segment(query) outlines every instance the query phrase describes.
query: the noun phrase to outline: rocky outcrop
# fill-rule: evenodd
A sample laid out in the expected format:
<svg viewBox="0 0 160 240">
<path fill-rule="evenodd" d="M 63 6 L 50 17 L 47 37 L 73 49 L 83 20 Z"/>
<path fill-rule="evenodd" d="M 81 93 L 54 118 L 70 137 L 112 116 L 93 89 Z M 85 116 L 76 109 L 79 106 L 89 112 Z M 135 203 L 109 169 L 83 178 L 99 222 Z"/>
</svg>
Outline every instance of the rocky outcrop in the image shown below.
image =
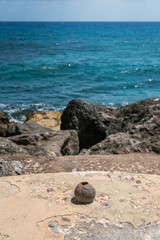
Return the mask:
<svg viewBox="0 0 160 240">
<path fill-rule="evenodd" d="M 0 136 L 1 136 L 5 137 L 6 135 L 7 130 L 10 124 L 8 117 L 6 116 L 1 112 L 0 113 Z"/>
<path fill-rule="evenodd" d="M 77 155 L 79 152 L 79 141 L 77 132 L 75 130 L 57 131 L 46 128 L 34 122 L 28 122 L 23 124 L 21 123 L 16 123 L 9 127 L 7 132 L 8 138 L 0 138 L 0 154 L 18 153 L 27 154 L 34 156 L 39 157 L 46 160 L 48 159 L 53 160 L 55 156 L 68 155 Z"/>
<path fill-rule="evenodd" d="M 144 140 L 140 138 L 135 138 L 129 134 L 125 133 L 116 133 L 118 134 L 113 134 L 109 136 L 104 140 L 97 144 L 93 146 L 89 149 L 83 149 L 80 154 L 83 155 L 83 154 L 90 155 L 94 155 L 117 154 L 121 154 L 135 152 L 148 153 L 152 151 L 152 147 L 148 139 Z"/>
<path fill-rule="evenodd" d="M 60 121 L 61 115 L 61 113 L 60 112 L 50 111 L 40 111 L 38 112 L 33 112 L 28 115 L 25 122 L 35 122 L 42 126 L 55 130 L 60 130 L 60 126 L 61 120 Z"/>
<path fill-rule="evenodd" d="M 13 125 L 9 126 L 8 130 L 7 131 L 7 136 L 13 136 L 23 134 L 31 134 L 36 133 L 34 134 L 38 133 L 39 134 L 44 132 L 48 132 L 50 131 L 51 133 L 51 130 L 42 126 L 41 126 L 35 122 L 29 122 L 25 123 L 14 123 Z"/>
<path fill-rule="evenodd" d="M 97 106 L 82 100 L 73 100 L 71 101 L 70 101 L 63 113 L 61 119 L 62 123 L 61 124 L 61 129 L 73 129 L 77 131 L 78 133 L 80 145 L 80 149 L 87 148 L 89 148 L 95 144 L 103 140 L 108 136 L 111 134 L 117 133 L 117 132 L 121 131 L 121 120 L 120 118 L 116 118 L 115 115 L 116 111 L 113 109 L 109 109 L 99 106 Z"/>
<path fill-rule="evenodd" d="M 13 142 L 6 138 L 0 137 L 0 154 L 16 153 L 24 153 L 25 155 L 26 151 L 24 148 L 23 148 L 19 146 Z"/>
<path fill-rule="evenodd" d="M 9 137 L 7 138 L 16 144 L 17 144 L 23 147 L 30 155 L 37 156 L 47 159 L 54 159 L 55 156 L 66 155 L 75 155 L 79 153 L 79 145 L 78 136 L 75 130 L 57 131 L 52 130 L 50 131 L 46 131 L 41 133 L 23 134 L 22 134 Z"/>
<path fill-rule="evenodd" d="M 24 154 L 45 160 L 53 160 L 56 156 L 75 155 L 81 154 L 82 155 L 91 155 L 120 154 L 136 152 L 145 153 L 153 152 L 160 155 L 160 98 L 151 98 L 117 109 L 110 109 L 88 103 L 82 100 L 72 100 L 62 114 L 62 118 L 61 131 L 57 131 L 41 126 L 35 122 L 15 123 L 8 127 L 7 134 L 8 138 L 0 137 L 0 154 Z"/>
<path fill-rule="evenodd" d="M 78 133 L 79 137 L 80 144 L 81 154 L 115 154 L 135 152 L 154 152 L 160 155 L 160 98 L 151 98 L 135 103 L 126 106 L 116 110 L 109 109 L 91 104 L 81 100 L 72 100 L 68 105 L 62 115 L 62 120 L 61 129 L 76 129 Z"/>
<path fill-rule="evenodd" d="M 24 170 L 22 165 L 21 162 L 17 161 L 4 161 L 4 160 L 0 158 L 0 177 L 5 176 L 21 175 L 27 173 Z"/>
<path fill-rule="evenodd" d="M 148 99 L 128 105 L 117 110 L 116 113 L 116 117 L 119 118 L 123 118 L 122 127 L 122 131 L 130 133 L 132 135 L 138 134 L 145 138 L 145 137 L 152 136 L 159 136 L 160 134 L 160 98 L 150 98 L 152 99 Z"/>
<path fill-rule="evenodd" d="M 1 179 L 0 184 L 0 204 L 1 216 L 0 220 L 1 224 L 0 229 L 1 229 L 0 236 L 1 240 L 38 240 L 54 239 L 76 240 L 77 239 L 86 240 L 160 240 L 160 200 L 159 196 L 160 188 L 160 176 L 147 174 L 112 172 L 106 172 L 90 172 L 50 174 L 36 174 L 28 176 L 6 177 Z M 94 186 L 97 192 L 97 195 L 93 203 L 83 205 L 73 200 L 73 190 L 78 183 L 86 180 Z"/>
</svg>

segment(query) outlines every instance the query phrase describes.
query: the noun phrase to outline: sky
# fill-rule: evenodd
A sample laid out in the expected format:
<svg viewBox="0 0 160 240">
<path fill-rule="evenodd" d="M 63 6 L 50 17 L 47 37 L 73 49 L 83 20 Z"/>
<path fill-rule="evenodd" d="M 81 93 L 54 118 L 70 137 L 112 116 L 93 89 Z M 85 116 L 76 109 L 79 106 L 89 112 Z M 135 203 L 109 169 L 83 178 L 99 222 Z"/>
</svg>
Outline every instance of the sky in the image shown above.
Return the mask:
<svg viewBox="0 0 160 240">
<path fill-rule="evenodd" d="M 160 21 L 160 0 L 0 0 L 0 21 Z"/>
</svg>

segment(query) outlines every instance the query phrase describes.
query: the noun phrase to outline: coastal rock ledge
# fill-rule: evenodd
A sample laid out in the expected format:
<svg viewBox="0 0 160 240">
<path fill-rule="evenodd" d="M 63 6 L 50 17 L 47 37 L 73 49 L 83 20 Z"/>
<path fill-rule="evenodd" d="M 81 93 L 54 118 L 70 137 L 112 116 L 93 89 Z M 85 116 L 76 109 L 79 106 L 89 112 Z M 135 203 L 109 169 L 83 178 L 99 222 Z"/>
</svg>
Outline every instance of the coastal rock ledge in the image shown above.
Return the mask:
<svg viewBox="0 0 160 240">
<path fill-rule="evenodd" d="M 118 109 L 113 109 L 95 105 L 82 100 L 73 100 L 69 102 L 61 117 L 61 130 L 57 131 L 40 125 L 38 123 L 29 121 L 25 123 L 14 123 L 10 124 L 3 114 L 3 124 L 6 123 L 5 136 L 0 137 L 0 155 L 5 160 L 12 160 L 13 155 L 17 154 L 14 160 L 24 161 L 24 157 L 32 162 L 54 161 L 57 156 L 86 155 L 105 155 L 131 153 L 149 153 L 160 154 L 160 98 L 152 98 L 137 102 Z"/>
<path fill-rule="evenodd" d="M 1 214 L 0 223 L 0 239 L 15 240 L 70 240 L 112 240 L 160 240 L 160 176 L 156 175 L 101 172 L 74 172 L 76 173 L 41 174 L 21 176 L 3 177 L 0 180 L 0 210 Z M 97 192 L 95 200 L 90 204 L 77 204 L 72 201 L 74 194 L 73 192 L 76 185 L 80 182 L 87 181 L 93 184 Z"/>
<path fill-rule="evenodd" d="M 89 154 L 93 155 L 106 154 L 118 154 L 136 152 L 147 153 L 152 152 L 160 154 L 160 98 L 151 98 L 145 100 L 134 103 L 118 109 L 112 109 L 94 105 L 85 101 L 81 100 L 74 100 L 70 101 L 63 113 L 61 119 L 61 129 L 66 130 L 75 130 L 78 132 L 81 154 Z"/>
</svg>

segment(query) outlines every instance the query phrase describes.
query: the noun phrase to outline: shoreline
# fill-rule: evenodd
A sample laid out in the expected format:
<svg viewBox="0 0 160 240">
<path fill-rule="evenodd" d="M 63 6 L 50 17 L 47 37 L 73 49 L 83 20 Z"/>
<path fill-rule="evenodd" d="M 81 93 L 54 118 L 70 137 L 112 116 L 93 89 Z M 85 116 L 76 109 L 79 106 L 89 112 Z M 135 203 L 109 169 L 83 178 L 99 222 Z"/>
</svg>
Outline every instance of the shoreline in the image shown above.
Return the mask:
<svg viewBox="0 0 160 240">
<path fill-rule="evenodd" d="M 43 112 L 50 111 L 63 113 L 63 112 L 67 106 L 67 104 L 62 106 L 51 106 L 51 104 L 47 105 L 44 103 L 25 104 L 17 105 L 12 106 L 12 104 L 6 104 L 0 103 L 0 112 L 4 113 L 8 118 L 9 118 L 10 122 L 21 123 L 25 122 L 28 115 L 32 113 L 39 112 Z M 117 109 L 133 104 L 137 102 L 133 101 L 135 102 L 130 102 L 112 103 L 107 103 L 95 104 L 91 102 L 90 103 L 95 105 L 98 106 L 104 107 L 106 108 Z M 143 99 L 137 101 L 139 102 L 149 99 L 147 98 Z M 159 99 L 160 97 L 153 97 L 150 99 L 154 98 L 155 99 Z"/>
<path fill-rule="evenodd" d="M 160 98 L 150 98 L 123 107 L 118 109 L 105 108 L 105 107 L 92 104 L 82 100 L 75 99 L 70 101 L 63 113 L 51 111 L 34 112 L 29 115 L 24 123 L 10 123 L 8 118 L 4 114 L 0 113 L 0 157 L 7 161 L 15 161 L 14 154 L 20 163 L 19 167 L 21 170 L 21 162 L 25 169 L 25 164 L 37 166 L 35 171 L 47 171 L 47 165 L 51 161 L 55 162 L 58 157 L 62 156 L 66 157 L 78 156 L 78 159 L 87 159 L 87 162 L 91 162 L 90 155 L 95 156 L 102 156 L 108 155 L 111 160 L 112 156 L 124 154 L 156 154 L 160 157 Z M 104 163 L 100 167 L 100 161 L 97 165 L 97 169 L 94 166 L 94 170 L 104 169 L 106 164 L 102 161 Z M 7 163 L 2 161 L 2 166 L 4 163 L 4 169 L 8 167 Z M 54 166 L 52 166 L 50 171 L 53 171 Z M 83 166 L 79 169 L 83 171 Z M 87 168 L 84 161 L 84 166 Z M 126 163 L 129 167 L 129 162 Z M 74 166 L 72 170 L 76 169 Z"/>
<path fill-rule="evenodd" d="M 95 163 L 91 163 L 92 155 L 96 163 L 96 155 L 103 159 L 103 156 L 111 156 L 108 158 L 112 160 L 112 156 L 121 156 L 120 161 L 123 166 L 123 154 L 152 154 L 156 154 L 160 159 L 160 98 L 153 98 L 144 100 L 116 109 L 106 108 L 102 106 L 92 104 L 82 100 L 75 99 L 70 101 L 63 113 L 51 111 L 34 112 L 29 115 L 24 123 L 10 123 L 8 118 L 4 114 L 0 113 L 0 156 L 5 161 L 11 161 L 11 170 L 13 167 L 13 173 L 16 174 L 12 163 L 17 159 L 19 162 L 19 169 L 27 167 L 31 165 L 35 166 L 37 172 L 48 171 L 48 164 L 53 161 L 54 165 L 50 169 L 52 172 L 56 165 L 56 161 L 60 162 L 60 159 L 67 156 L 84 161 L 80 170 L 83 170 L 83 164 L 87 171 L 87 165 L 85 165 L 85 160 L 92 165 L 94 170 L 105 169 L 105 162 L 98 162 L 96 167 Z M 1 165 L 4 165 L 4 169 L 8 168 L 8 164 L 2 161 Z M 125 163 L 128 166 L 133 159 Z M 157 164 L 159 164 L 157 159 L 155 163 L 155 169 Z M 150 163 L 150 157 L 146 162 Z M 57 168 L 61 169 L 60 165 L 57 165 Z M 63 160 L 61 165 L 64 165 Z M 108 162 L 109 166 L 112 164 Z M 72 169 L 74 171 L 75 165 Z M 133 165 L 135 164 L 133 160 Z"/>
</svg>

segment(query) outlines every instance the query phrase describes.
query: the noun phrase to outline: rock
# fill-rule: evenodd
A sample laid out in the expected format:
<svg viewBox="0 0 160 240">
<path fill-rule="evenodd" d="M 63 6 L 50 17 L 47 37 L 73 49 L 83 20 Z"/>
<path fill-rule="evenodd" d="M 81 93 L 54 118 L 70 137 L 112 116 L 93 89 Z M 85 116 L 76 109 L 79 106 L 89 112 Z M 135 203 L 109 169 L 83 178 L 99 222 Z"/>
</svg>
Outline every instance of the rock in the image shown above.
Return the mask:
<svg viewBox="0 0 160 240">
<path fill-rule="evenodd" d="M 87 155 L 61 156 L 57 156 L 53 159 L 47 159 L 46 157 L 29 155 L 29 154 L 14 153 L 10 154 L 4 154 L 0 156 L 4 161 L 20 161 L 22 164 L 24 169 L 28 174 L 47 173 L 52 173 L 59 172 L 57 173 L 65 172 L 94 171 L 108 171 L 115 172 L 113 171 L 132 173 L 155 174 L 160 175 L 160 158 L 158 154 L 150 153 L 132 153 L 128 154 L 96 155 Z M 83 180 L 86 181 L 86 179 Z M 75 185 L 76 187 L 76 182 Z"/>
<path fill-rule="evenodd" d="M 40 111 L 38 112 L 33 112 L 28 115 L 25 122 L 35 122 L 42 126 L 55 130 L 60 130 L 60 126 L 61 120 L 60 121 L 61 115 L 61 113 L 60 112 L 50 111 Z"/>
<path fill-rule="evenodd" d="M 123 118 L 122 126 L 122 130 L 123 132 L 127 132 L 133 135 L 135 134 L 139 134 L 144 138 L 150 136 L 160 136 L 160 98 L 152 98 L 134 103 L 121 108 L 116 111 L 116 117 L 121 118 Z"/>
<path fill-rule="evenodd" d="M 160 98 L 151 98 L 141 101 L 137 102 L 121 108 L 121 109 L 117 110 L 117 117 L 123 118 L 122 129 L 123 132 L 125 132 L 129 133 L 132 137 L 137 138 L 144 144 L 144 151 L 147 152 L 149 150 L 154 152 L 158 154 L 160 154 Z M 149 143 L 149 147 L 148 146 Z"/>
<path fill-rule="evenodd" d="M 17 144 L 22 146 L 28 153 L 34 156 L 38 156 L 44 158 L 53 160 L 55 156 L 64 155 L 74 155 L 79 153 L 79 142 L 77 133 L 73 130 L 61 131 L 57 131 L 41 126 L 35 122 L 28 122 L 23 124 L 17 123 L 16 123 L 9 127 L 8 130 L 7 135 L 9 136 L 8 139 Z"/>
<path fill-rule="evenodd" d="M 136 172 L 134 173 L 152 174 L 156 174 L 160 175 L 160 157 L 158 154 L 152 153 L 137 153 L 133 152 L 135 153 L 123 154 L 114 154 L 108 155 L 110 154 L 102 155 L 88 155 L 66 156 L 59 156 L 55 158 L 55 161 L 50 161 L 53 165 L 48 168 L 48 161 L 47 163 L 47 167 L 50 172 L 53 168 L 55 172 L 63 172 L 96 171 L 109 171 L 114 172 L 114 171 L 131 173 Z M 88 179 L 84 179 L 84 181 L 88 181 Z"/>
<path fill-rule="evenodd" d="M 16 153 L 26 153 L 26 150 L 16 144 L 8 139 L 1 137 L 0 138 L 0 154 Z"/>
<path fill-rule="evenodd" d="M 99 106 L 94 105 L 90 103 L 86 102 L 82 100 L 74 100 L 70 101 L 63 113 L 61 119 L 62 123 L 61 124 L 61 129 L 65 130 L 66 129 L 73 129 L 77 131 L 78 133 L 80 145 L 80 149 L 87 148 L 89 148 L 95 144 L 105 139 L 108 135 L 116 133 L 120 131 L 121 131 L 121 118 L 116 118 L 115 116 L 115 112 L 117 112 L 113 109 L 110 109 Z"/>
<path fill-rule="evenodd" d="M 16 161 L 4 161 L 4 160 L 0 158 L 0 177 L 4 176 L 8 176 L 19 175 L 25 174 L 25 172 L 21 163 L 22 162 Z"/>
<path fill-rule="evenodd" d="M 106 172 L 90 172 L 50 174 L 37 174 L 22 176 L 1 178 L 0 185 L 1 230 L 0 237 L 4 240 L 44 240 L 48 239 L 83 240 L 160 240 L 160 199 L 159 195 L 160 191 L 160 176 L 147 174 L 112 172 Z M 85 178 L 94 185 L 97 191 L 97 196 L 94 204 L 88 205 L 75 205 L 70 202 L 73 190 L 78 182 L 83 182 Z"/>
<path fill-rule="evenodd" d="M 77 130 L 79 137 L 81 154 L 115 154 L 135 152 L 154 152 L 160 155 L 160 98 L 151 98 L 135 103 L 126 106 L 115 110 L 97 106 L 94 105 L 81 100 L 72 100 L 68 105 L 62 115 L 62 120 L 61 129 L 73 129 Z"/>
<path fill-rule="evenodd" d="M 8 117 L 6 116 L 1 112 L 0 113 L 0 136 L 1 136 L 5 137 L 6 135 L 7 130 L 10 123 Z"/>
<path fill-rule="evenodd" d="M 51 131 L 51 130 L 42 126 L 41 126 L 35 122 L 28 122 L 26 123 L 14 123 L 13 125 L 9 126 L 8 130 L 7 131 L 7 136 L 11 136 L 23 134 L 31 134 L 36 133 L 34 134 L 38 133 L 41 134 L 39 133 L 47 132 Z"/>
<path fill-rule="evenodd" d="M 42 157 L 48 159 L 54 159 L 55 156 L 66 155 L 75 155 L 79 153 L 79 145 L 78 136 L 75 130 L 57 131 L 52 130 L 48 132 L 39 133 L 27 134 L 23 134 L 10 137 L 8 137 L 8 139 L 19 145 L 23 145 L 23 149 L 24 147 L 28 153 L 34 156 L 37 156 Z"/>
<path fill-rule="evenodd" d="M 68 135 L 68 137 L 66 137 L 66 139 L 63 144 L 61 149 L 61 153 L 63 156 L 70 155 L 75 155 L 79 154 L 79 140 L 77 132 L 74 130 L 63 130 L 65 131 L 61 131 L 64 135 L 64 133 Z"/>
<path fill-rule="evenodd" d="M 83 149 L 80 154 L 83 155 L 83 154 L 90 155 L 96 155 L 115 154 L 121 154 L 135 152 L 148 153 L 152 151 L 152 147 L 148 139 L 144 140 L 136 138 L 135 138 L 129 134 L 125 133 L 116 133 L 118 134 L 113 134 L 109 136 L 104 140 L 97 144 L 93 146 L 89 149 Z"/>
</svg>

